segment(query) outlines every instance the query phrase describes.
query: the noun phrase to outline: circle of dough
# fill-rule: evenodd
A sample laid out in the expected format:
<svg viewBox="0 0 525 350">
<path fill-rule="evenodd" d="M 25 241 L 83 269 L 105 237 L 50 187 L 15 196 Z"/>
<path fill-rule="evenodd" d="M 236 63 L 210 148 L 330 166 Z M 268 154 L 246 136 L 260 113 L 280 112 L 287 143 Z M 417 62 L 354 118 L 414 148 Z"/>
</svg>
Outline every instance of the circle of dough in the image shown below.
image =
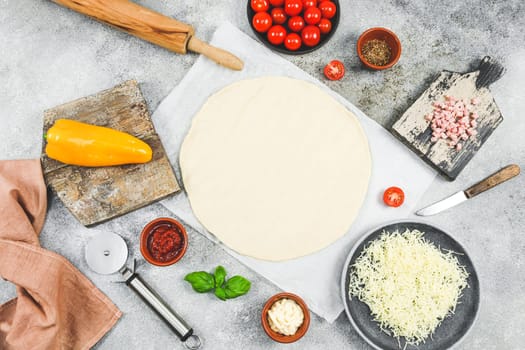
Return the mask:
<svg viewBox="0 0 525 350">
<path fill-rule="evenodd" d="M 279 261 L 305 256 L 326 247 L 345 234 L 356 217 L 366 194 L 371 172 L 371 161 L 367 139 L 357 118 L 336 100 L 311 83 L 284 77 L 264 77 L 233 83 L 211 96 L 194 118 L 190 129 L 182 144 L 179 159 L 184 186 L 194 213 L 203 226 L 227 246 L 241 254 L 264 260 Z"/>
</svg>

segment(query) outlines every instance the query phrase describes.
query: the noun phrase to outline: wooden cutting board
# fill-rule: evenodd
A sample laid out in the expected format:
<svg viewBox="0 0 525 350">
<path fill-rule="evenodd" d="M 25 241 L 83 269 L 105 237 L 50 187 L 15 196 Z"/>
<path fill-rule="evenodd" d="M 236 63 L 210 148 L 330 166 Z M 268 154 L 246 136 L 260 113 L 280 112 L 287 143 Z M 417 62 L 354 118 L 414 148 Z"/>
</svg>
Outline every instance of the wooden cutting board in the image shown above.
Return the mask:
<svg viewBox="0 0 525 350">
<path fill-rule="evenodd" d="M 477 70 L 466 73 L 460 73 L 448 71 L 443 71 L 431 85 L 393 125 L 390 131 L 426 162 L 436 169 L 448 180 L 454 180 L 496 128 L 504 119 L 489 89 L 489 85 L 500 78 L 504 72 L 504 68 L 490 57 L 484 57 Z M 457 98 L 470 100 L 475 97 L 480 102 L 472 109 L 479 114 L 477 130 L 478 134 L 464 142 L 462 150 L 458 151 L 454 148 L 450 148 L 445 140 L 440 140 L 435 143 L 430 143 L 431 133 L 430 123 L 423 117 L 433 111 L 432 103 L 436 101 L 442 102 L 446 94 Z"/>
<path fill-rule="evenodd" d="M 157 133 L 154 128 L 145 101 L 135 80 L 130 80 L 107 90 L 44 111 L 44 134 L 51 127 L 56 119 L 74 119 L 86 123 L 108 127 L 129 133 L 148 143 L 153 151 L 153 158 L 149 163 L 96 168 L 82 167 L 64 164 L 49 158 L 45 154 L 45 141 L 43 145 L 41 160 L 45 181 L 52 189 L 76 218 L 85 226 L 93 225 L 145 206 L 171 194 L 178 192 L 180 188 Z"/>
</svg>

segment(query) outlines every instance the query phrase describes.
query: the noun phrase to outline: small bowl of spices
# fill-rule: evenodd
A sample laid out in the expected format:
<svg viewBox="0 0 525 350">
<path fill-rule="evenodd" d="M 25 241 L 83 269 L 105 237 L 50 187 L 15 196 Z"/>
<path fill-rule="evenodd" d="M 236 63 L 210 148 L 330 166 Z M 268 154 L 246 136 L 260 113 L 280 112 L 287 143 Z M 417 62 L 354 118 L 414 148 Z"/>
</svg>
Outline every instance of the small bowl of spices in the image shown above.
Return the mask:
<svg viewBox="0 0 525 350">
<path fill-rule="evenodd" d="M 303 300 L 298 296 L 291 293 L 283 292 L 275 295 L 268 300 L 262 310 L 262 326 L 268 336 L 275 341 L 282 343 L 291 343 L 300 339 L 307 332 L 310 322 L 310 316 L 308 308 Z"/>
<path fill-rule="evenodd" d="M 182 258 L 186 251 L 188 243 L 188 239 L 186 231 L 182 224 L 171 218 L 157 218 L 146 225 L 141 232 L 140 241 L 140 248 L 142 256 L 150 263 L 159 266 L 166 266 L 174 264 Z"/>
<path fill-rule="evenodd" d="M 385 28 L 375 27 L 376 28 L 371 28 L 362 33 L 357 42 L 357 49 L 358 55 L 363 64 L 367 67 L 374 70 L 382 70 L 390 68 L 398 62 L 401 54 L 401 44 L 399 38 L 390 30 Z"/>
</svg>

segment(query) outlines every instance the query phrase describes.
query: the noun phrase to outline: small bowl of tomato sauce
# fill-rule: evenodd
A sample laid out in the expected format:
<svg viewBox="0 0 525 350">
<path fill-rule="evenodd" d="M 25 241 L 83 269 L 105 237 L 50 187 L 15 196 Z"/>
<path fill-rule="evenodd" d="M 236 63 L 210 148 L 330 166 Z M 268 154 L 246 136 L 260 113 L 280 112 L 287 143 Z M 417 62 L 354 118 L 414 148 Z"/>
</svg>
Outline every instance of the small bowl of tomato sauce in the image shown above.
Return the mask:
<svg viewBox="0 0 525 350">
<path fill-rule="evenodd" d="M 146 225 L 141 232 L 140 241 L 140 249 L 143 256 L 149 263 L 159 266 L 166 266 L 174 264 L 181 259 L 187 250 L 188 240 L 186 231 L 182 224 L 171 218 L 157 218 Z"/>
</svg>

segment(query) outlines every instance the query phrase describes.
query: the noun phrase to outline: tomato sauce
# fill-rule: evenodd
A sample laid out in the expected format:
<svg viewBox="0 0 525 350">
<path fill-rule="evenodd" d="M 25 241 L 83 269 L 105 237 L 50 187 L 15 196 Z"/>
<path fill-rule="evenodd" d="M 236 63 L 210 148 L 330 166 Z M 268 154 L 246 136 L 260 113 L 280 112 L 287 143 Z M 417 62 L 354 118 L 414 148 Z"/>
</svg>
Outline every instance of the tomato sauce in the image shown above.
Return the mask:
<svg viewBox="0 0 525 350">
<path fill-rule="evenodd" d="M 185 239 L 179 227 L 169 222 L 160 222 L 153 227 L 149 233 L 147 240 L 147 248 L 152 258 L 159 262 L 167 262 L 176 258 L 182 250 L 185 244 L 184 239 Z"/>
</svg>

